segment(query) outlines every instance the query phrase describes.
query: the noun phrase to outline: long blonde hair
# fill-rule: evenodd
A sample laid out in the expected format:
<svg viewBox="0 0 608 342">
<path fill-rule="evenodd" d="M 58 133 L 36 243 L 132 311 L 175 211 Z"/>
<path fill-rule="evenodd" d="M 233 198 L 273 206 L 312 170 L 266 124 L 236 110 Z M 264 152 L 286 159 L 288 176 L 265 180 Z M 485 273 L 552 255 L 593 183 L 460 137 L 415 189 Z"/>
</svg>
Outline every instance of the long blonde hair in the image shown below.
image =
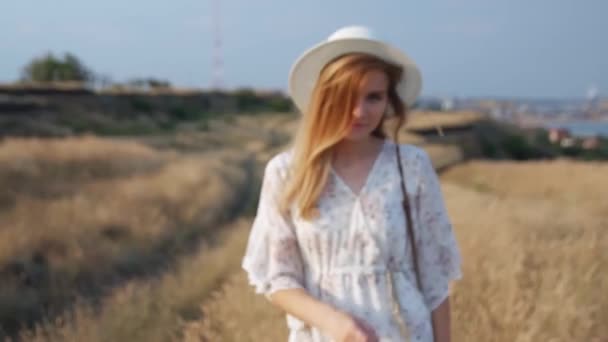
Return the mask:
<svg viewBox="0 0 608 342">
<path fill-rule="evenodd" d="M 301 218 L 310 219 L 318 215 L 317 201 L 329 176 L 332 147 L 342 140 L 347 133 L 352 121 L 352 115 L 359 93 L 360 84 L 369 71 L 378 70 L 385 72 L 388 77 L 388 102 L 397 121 L 394 134 L 395 139 L 398 131 L 405 120 L 407 108 L 398 95 L 396 85 L 402 78 L 403 68 L 368 54 L 354 53 L 336 58 L 322 69 L 313 91 L 307 113 L 303 115 L 294 139 L 291 145 L 293 153 L 289 174 L 279 206 L 281 211 L 286 212 L 292 204 L 296 202 Z M 384 119 L 372 132 L 373 136 L 385 138 Z"/>
</svg>

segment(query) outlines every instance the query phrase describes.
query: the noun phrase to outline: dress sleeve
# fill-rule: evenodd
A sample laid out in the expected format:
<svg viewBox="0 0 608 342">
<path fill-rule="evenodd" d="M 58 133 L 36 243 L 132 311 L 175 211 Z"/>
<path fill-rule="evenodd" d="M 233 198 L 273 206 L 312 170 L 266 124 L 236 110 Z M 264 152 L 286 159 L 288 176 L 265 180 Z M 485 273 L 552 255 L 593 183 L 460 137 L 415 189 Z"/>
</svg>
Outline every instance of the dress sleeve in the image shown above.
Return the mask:
<svg viewBox="0 0 608 342">
<path fill-rule="evenodd" d="M 450 219 L 446 209 L 443 195 L 437 174 L 428 155 L 424 150 L 420 150 L 419 159 L 419 187 L 417 195 L 418 207 L 418 236 L 416 240 L 417 245 L 422 292 L 427 305 L 431 311 L 438 307 L 449 295 L 449 281 L 462 278 L 461 265 L 461 257 Z"/>
<path fill-rule="evenodd" d="M 292 220 L 279 212 L 277 202 L 281 187 L 282 176 L 276 161 L 271 159 L 267 164 L 265 168 L 259 200 L 257 212 L 253 222 L 242 263 L 242 267 L 248 275 L 249 284 L 255 287 L 256 294 L 264 294 L 266 298 L 278 290 L 293 288 L 303 288 L 303 266 Z"/>
</svg>

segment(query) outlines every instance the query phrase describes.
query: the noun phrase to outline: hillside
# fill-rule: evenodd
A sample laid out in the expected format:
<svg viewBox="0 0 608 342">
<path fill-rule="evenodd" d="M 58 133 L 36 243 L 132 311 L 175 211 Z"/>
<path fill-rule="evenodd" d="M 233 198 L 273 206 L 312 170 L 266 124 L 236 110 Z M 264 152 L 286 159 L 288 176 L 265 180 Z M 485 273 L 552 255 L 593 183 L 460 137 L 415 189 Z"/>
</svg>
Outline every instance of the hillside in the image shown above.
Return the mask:
<svg viewBox="0 0 608 342">
<path fill-rule="evenodd" d="M 238 266 L 255 206 L 261 168 L 270 157 L 285 147 L 297 124 L 297 116 L 286 114 L 261 114 L 209 120 L 207 130 L 181 130 L 175 133 L 107 138 L 88 136 L 54 139 L 5 139 L 0 145 L 0 181 L 4 190 L 0 194 L 4 243 L 0 260 L 2 310 L 0 320 L 4 332 L 12 335 L 23 322 L 37 325 L 34 330 L 20 330 L 22 341 L 166 341 L 183 340 L 262 341 L 284 336 L 285 330 L 281 324 L 268 336 L 268 329 L 283 321 L 281 314 L 247 289 Z M 608 225 L 601 215 L 608 207 L 603 196 L 605 165 L 579 163 L 563 160 L 521 163 L 477 161 L 461 165 L 464 161 L 478 157 L 481 149 L 475 147 L 482 125 L 493 124 L 481 117 L 471 121 L 471 113 L 430 114 L 413 113 L 407 128 L 399 133 L 400 141 L 415 144 L 429 151 L 436 168 L 443 171 L 444 190 L 465 257 L 465 279 L 455 287 L 456 340 L 490 340 L 493 332 L 498 340 L 547 340 L 569 336 L 588 338 L 607 335 L 596 319 L 607 313 L 606 303 L 596 300 L 605 287 L 598 275 L 608 267 L 600 251 L 608 247 L 602 228 Z M 465 318 L 489 330 L 472 330 L 463 325 Z M 494 126 L 495 146 L 501 148 L 500 126 Z M 569 311 L 558 311 L 555 302 L 568 303 Z"/>
<path fill-rule="evenodd" d="M 39 324 L 41 320 L 61 316 L 64 311 L 81 310 L 77 302 L 96 302 L 135 283 L 164 274 L 215 237 L 225 223 L 255 207 L 255 194 L 260 172 L 266 160 L 285 147 L 297 124 L 297 116 L 282 114 L 260 114 L 211 120 L 207 131 L 185 130 L 172 134 L 116 137 L 112 138 L 87 135 L 58 138 L 5 138 L 0 144 L 0 222 L 4 228 L 0 232 L 3 245 L 0 249 L 0 334 L 14 334 L 22 325 Z M 429 145 L 428 149 L 440 167 L 460 161 L 462 156 L 458 148 Z M 409 142 L 424 145 L 424 140 L 403 130 L 402 137 Z"/>
<path fill-rule="evenodd" d="M 562 161 L 558 162 L 498 163 L 493 162 L 473 163 L 453 167 L 442 175 L 442 186 L 463 256 L 463 279 L 454 285 L 452 301 L 454 341 L 604 341 L 608 335 L 604 319 L 608 314 L 608 302 L 604 295 L 608 290 L 608 283 L 604 274 L 608 269 L 608 257 L 604 251 L 608 249 L 607 221 L 604 215 L 608 202 L 605 196 L 597 197 L 602 189 L 608 189 L 605 178 L 595 185 L 597 189 L 588 194 L 590 182 L 608 171 L 608 166 Z M 278 341 L 286 339 L 287 333 L 282 314 L 247 285 L 245 274 L 239 269 L 235 269 L 233 276 L 202 305 L 203 318 L 185 325 L 183 341 Z M 552 190 L 560 189 L 565 182 L 568 196 L 554 196 Z M 586 199 L 573 207 L 573 199 Z M 234 234 L 247 234 L 246 229 Z"/>
</svg>

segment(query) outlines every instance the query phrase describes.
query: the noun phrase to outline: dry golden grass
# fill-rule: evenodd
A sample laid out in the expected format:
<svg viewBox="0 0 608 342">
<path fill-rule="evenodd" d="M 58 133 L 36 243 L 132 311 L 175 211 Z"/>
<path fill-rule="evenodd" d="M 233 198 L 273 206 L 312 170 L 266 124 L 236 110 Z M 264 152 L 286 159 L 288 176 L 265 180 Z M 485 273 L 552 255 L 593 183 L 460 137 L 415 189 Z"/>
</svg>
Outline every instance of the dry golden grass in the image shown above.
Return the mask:
<svg viewBox="0 0 608 342">
<path fill-rule="evenodd" d="M 188 323 L 184 326 L 182 342 L 212 341 L 233 342 L 274 341 L 287 341 L 288 331 L 283 313 L 278 309 L 274 307 L 262 296 L 256 295 L 245 285 L 247 280 L 245 274 L 240 272 L 233 274 L 231 278 L 204 303 L 201 308 L 203 315 L 202 319 Z"/>
<path fill-rule="evenodd" d="M 193 232 L 221 231 L 205 237 L 195 254 L 185 254 L 157 278 L 136 279 L 120 283 L 97 304 L 80 302 L 56 321 L 39 324 L 35 331 L 21 332 L 23 341 L 280 341 L 286 339 L 285 317 L 262 297 L 254 295 L 239 267 L 250 224 L 249 217 L 228 228 L 213 224 L 226 214 L 226 207 L 243 200 L 240 190 L 258 187 L 244 184 L 253 173 L 258 179 L 261 165 L 287 143 L 297 124 L 297 117 L 286 115 L 262 115 L 253 117 L 237 117 L 210 122 L 210 132 L 186 132 L 173 136 L 115 140 L 73 140 L 60 147 L 37 143 L 25 149 L 17 143 L 0 154 L 0 161 L 23 160 L 13 173 L 0 170 L 0 175 L 17 175 L 16 182 L 5 181 L 1 184 L 19 184 L 19 178 L 31 185 L 26 192 L 22 182 L 8 195 L 0 221 L 3 227 L 12 227 L 0 232 L 0 260 L 17 260 L 20 265 L 36 266 L 36 260 L 42 260 L 60 274 L 45 281 L 55 286 L 42 297 L 14 279 L 0 286 L 5 302 L 21 309 L 44 298 L 71 299 L 69 281 L 83 272 L 86 280 L 104 282 L 116 275 L 114 266 L 128 273 L 174 254 L 173 246 L 157 254 L 158 241 L 173 241 L 175 246 L 193 242 Z M 464 279 L 454 285 L 453 306 L 454 341 L 608 341 L 608 328 L 600 324 L 608 317 L 608 278 L 601 275 L 608 270 L 608 240 L 605 192 L 606 165 L 558 161 L 529 163 L 475 162 L 450 168 L 443 174 L 444 190 L 463 254 Z M 399 132 L 400 141 L 422 146 L 429 152 L 436 168 L 443 169 L 462 160 L 461 148 L 428 143 L 425 139 L 406 130 Z M 55 170 L 52 179 L 65 185 L 47 190 L 48 170 Z M 143 141 L 164 151 L 148 148 L 133 141 Z M 257 165 L 248 164 L 250 152 L 254 155 Z M 36 196 L 45 191 L 52 196 Z"/>
<path fill-rule="evenodd" d="M 565 169 L 572 168 L 579 179 L 596 179 L 597 168 L 583 164 L 561 161 L 553 163 L 531 163 L 521 164 L 485 163 L 454 167 L 444 178 L 443 188 L 462 252 L 464 278 L 455 284 L 452 299 L 454 341 L 608 341 L 608 327 L 605 323 L 608 313 L 608 279 L 605 275 L 608 270 L 608 234 L 605 218 L 597 209 L 604 208 L 605 202 L 586 201 L 584 208 L 572 206 L 560 198 L 545 194 L 544 190 L 571 181 L 571 176 Z M 204 318 L 187 326 L 184 341 L 282 341 L 287 337 L 283 316 L 260 296 L 254 295 L 241 270 L 237 270 L 233 278 L 214 294 L 203 306 Z M 487 188 L 481 192 L 467 185 L 467 179 L 482 177 L 488 172 L 502 175 L 487 181 Z M 586 191 L 585 181 L 569 185 L 568 189 L 582 197 Z M 516 176 L 524 173 L 528 180 L 525 184 Z M 466 185 L 457 185 L 446 180 L 454 178 Z M 533 181 L 545 177 L 543 182 Z M 522 185 L 530 189 L 524 192 Z M 494 187 L 503 190 L 494 192 Z"/>
<path fill-rule="evenodd" d="M 588 211 L 599 216 L 608 213 L 608 182 L 606 176 L 608 172 L 608 164 L 600 162 L 574 162 L 564 159 L 551 161 L 515 162 L 506 161 L 498 162 L 474 161 L 447 171 L 444 175 L 444 179 L 471 187 L 479 191 L 486 191 L 494 193 L 500 196 L 514 196 L 535 199 L 545 199 L 556 201 L 563 205 L 583 211 Z"/>
<path fill-rule="evenodd" d="M 293 136 L 297 128 L 300 116 L 291 114 L 274 114 L 270 113 L 251 116 L 237 116 L 233 122 L 216 121 L 213 125 L 212 131 L 223 131 L 228 127 L 231 131 L 244 132 L 240 134 L 262 134 L 266 137 L 269 134 L 276 134 L 281 136 L 285 142 L 289 136 Z M 399 142 L 420 145 L 427 143 L 425 138 L 410 131 L 417 129 L 426 129 L 438 127 L 447 128 L 472 124 L 484 119 L 484 115 L 474 112 L 448 112 L 412 111 L 407 121 L 402 127 L 398 134 Z M 396 121 L 390 119 L 385 122 L 385 128 L 390 137 L 394 139 L 393 132 Z"/>
<path fill-rule="evenodd" d="M 19 324 L 40 318 L 43 311 L 52 315 L 63 309 L 77 294 L 98 295 L 104 286 L 120 284 L 126 278 L 151 272 L 171 259 L 174 254 L 192 244 L 197 235 L 213 233 L 215 225 L 239 212 L 245 195 L 251 189 L 252 159 L 242 152 L 216 151 L 201 155 L 178 155 L 174 153 L 161 153 L 131 142 L 120 142 L 90 137 L 62 140 L 9 140 L 0 145 L 0 184 L 6 185 L 4 195 L 5 203 L 0 216 L 0 314 L 1 330 L 14 332 Z"/>
<path fill-rule="evenodd" d="M 412 130 L 421 129 L 431 129 L 436 127 L 449 128 L 469 125 L 477 122 L 485 118 L 483 114 L 475 112 L 464 111 L 458 112 L 443 112 L 421 111 L 413 111 L 411 115 L 408 119 L 407 128 Z"/>
<path fill-rule="evenodd" d="M 461 148 L 457 146 L 446 145 L 432 144 L 425 144 L 420 146 L 429 154 L 432 161 L 434 167 L 438 170 L 440 170 L 452 165 L 460 163 L 464 159 L 463 153 Z"/>
<path fill-rule="evenodd" d="M 95 94 L 102 95 L 114 95 L 131 96 L 135 95 L 140 96 L 157 96 L 161 95 L 178 96 L 197 96 L 205 95 L 205 92 L 203 90 L 195 88 L 187 88 L 183 87 L 179 88 L 173 87 L 157 87 L 149 89 L 137 89 L 132 87 L 126 86 L 116 86 L 114 87 L 97 90 Z"/>
<path fill-rule="evenodd" d="M 455 224 L 463 253 L 464 267 L 464 279 L 456 284 L 453 309 L 455 341 L 591 341 L 595 338 L 608 338 L 608 329 L 601 323 L 608 314 L 608 303 L 604 294 L 608 291 L 608 283 L 603 275 L 608 269 L 608 259 L 602 251 L 608 249 L 608 236 L 599 216 L 591 217 L 572 207 L 566 206 L 548 199 L 526 199 L 479 192 L 452 185 L 445 188 L 450 210 Z"/>
<path fill-rule="evenodd" d="M 60 197 L 78 190 L 85 183 L 103 178 L 108 179 L 123 177 L 141 173 L 155 171 L 175 156 L 170 154 L 161 154 L 146 146 L 130 142 L 117 142 L 107 139 L 100 139 L 93 136 L 85 136 L 78 138 L 54 139 L 20 138 L 6 138 L 0 144 L 0 210 L 7 207 L 12 207 L 19 198 L 25 196 L 39 198 Z"/>
<path fill-rule="evenodd" d="M 127 139 L 137 141 L 161 150 L 176 150 L 182 153 L 196 153 L 226 148 L 246 149 L 251 152 L 257 153 L 267 149 L 285 145 L 289 140 L 298 121 L 294 115 L 286 114 L 257 114 L 253 116 L 227 116 L 209 121 L 207 131 L 187 130 L 174 134 L 164 135 L 146 136 Z"/>
<path fill-rule="evenodd" d="M 150 342 L 161 341 L 176 341 L 181 339 L 193 323 L 189 323 L 202 316 L 199 305 L 221 283 L 226 281 L 230 273 L 240 265 L 240 255 L 245 246 L 247 234 L 251 221 L 247 219 L 240 219 L 221 229 L 220 233 L 213 243 L 203 242 L 196 253 L 181 259 L 173 269 L 154 281 L 134 281 L 115 290 L 104 299 L 98 310 L 83 301 L 71 312 L 54 321 L 38 324 L 35 330 L 23 332 L 20 337 L 22 341 L 37 342 L 48 341 L 65 342 L 142 341 Z"/>
<path fill-rule="evenodd" d="M 8 91 L 15 90 L 27 91 L 38 90 L 46 90 L 69 91 L 83 91 L 88 90 L 84 82 L 78 81 L 67 81 L 45 82 L 19 82 L 7 84 L 0 84 L 0 90 Z"/>
</svg>

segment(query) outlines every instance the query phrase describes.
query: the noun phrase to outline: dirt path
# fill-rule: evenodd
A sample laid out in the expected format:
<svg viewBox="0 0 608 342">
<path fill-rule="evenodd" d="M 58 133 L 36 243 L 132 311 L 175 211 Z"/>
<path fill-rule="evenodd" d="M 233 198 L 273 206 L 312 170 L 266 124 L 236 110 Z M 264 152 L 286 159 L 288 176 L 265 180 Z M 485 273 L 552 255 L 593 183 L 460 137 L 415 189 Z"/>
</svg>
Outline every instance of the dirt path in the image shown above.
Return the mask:
<svg viewBox="0 0 608 342">
<path fill-rule="evenodd" d="M 602 317 L 608 317 L 608 303 L 604 294 L 608 292 L 608 282 L 602 274 L 608 270 L 608 258 L 604 252 L 608 247 L 608 234 L 599 217 L 589 217 L 588 213 L 549 198 L 526 198 L 488 192 L 444 182 L 443 186 L 448 206 L 463 255 L 463 279 L 454 285 L 452 299 L 454 341 L 608 341 L 608 328 L 601 324 Z M 203 319 L 188 324 L 184 331 L 184 341 L 285 341 L 287 333 L 283 316 L 262 297 L 254 294 L 252 288 L 247 285 L 244 273 L 240 269 L 235 271 L 228 281 L 202 305 Z M 530 175 L 534 177 L 534 167 L 530 167 Z"/>
</svg>

